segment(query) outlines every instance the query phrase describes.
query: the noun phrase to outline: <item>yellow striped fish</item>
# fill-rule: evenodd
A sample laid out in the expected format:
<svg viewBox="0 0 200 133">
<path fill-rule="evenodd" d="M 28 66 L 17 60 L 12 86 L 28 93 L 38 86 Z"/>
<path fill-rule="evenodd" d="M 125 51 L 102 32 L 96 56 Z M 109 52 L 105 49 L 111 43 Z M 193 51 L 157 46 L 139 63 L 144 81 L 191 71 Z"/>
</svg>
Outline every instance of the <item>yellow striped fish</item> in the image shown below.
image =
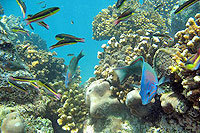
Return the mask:
<svg viewBox="0 0 200 133">
<path fill-rule="evenodd" d="M 21 0 L 16 0 L 16 1 L 20 7 L 23 14 L 23 18 L 25 18 L 26 11 L 26 7 L 25 3 Z"/>
<path fill-rule="evenodd" d="M 177 14 L 181 12 L 185 9 L 197 2 L 200 0 L 189 0 L 187 1 L 181 5 L 175 10 L 174 14 Z"/>
</svg>

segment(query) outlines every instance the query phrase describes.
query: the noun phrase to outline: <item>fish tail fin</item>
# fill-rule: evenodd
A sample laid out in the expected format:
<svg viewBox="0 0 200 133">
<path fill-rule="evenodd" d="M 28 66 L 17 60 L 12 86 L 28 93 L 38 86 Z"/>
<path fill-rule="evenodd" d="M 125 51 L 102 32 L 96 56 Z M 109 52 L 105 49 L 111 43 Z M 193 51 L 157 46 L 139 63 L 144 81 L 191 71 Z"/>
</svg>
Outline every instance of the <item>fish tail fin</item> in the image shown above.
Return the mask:
<svg viewBox="0 0 200 133">
<path fill-rule="evenodd" d="M 114 71 L 117 75 L 119 79 L 121 85 L 122 84 L 126 81 L 126 78 L 127 80 L 130 75 L 129 68 L 129 66 L 124 66 L 126 67 L 121 67 L 113 69 Z"/>
<path fill-rule="evenodd" d="M 50 50 L 54 49 L 55 47 L 50 46 Z"/>
<path fill-rule="evenodd" d="M 158 86 L 164 83 L 169 82 L 170 82 L 170 78 L 168 77 L 163 76 L 159 81 Z"/>
<path fill-rule="evenodd" d="M 48 30 L 49 30 L 49 26 L 48 24 L 45 28 Z"/>
<path fill-rule="evenodd" d="M 119 25 L 120 19 L 119 21 L 118 19 L 114 21 L 113 24 L 115 27 L 118 23 Z"/>
<path fill-rule="evenodd" d="M 83 50 L 81 50 L 81 51 L 77 58 L 78 58 L 79 61 L 83 56 L 86 56 L 83 54 Z"/>
<path fill-rule="evenodd" d="M 80 38 L 80 42 L 84 42 L 83 43 L 85 42 L 85 38 Z"/>
<path fill-rule="evenodd" d="M 29 20 L 25 19 L 26 25 L 32 24 L 31 23 Z"/>
</svg>

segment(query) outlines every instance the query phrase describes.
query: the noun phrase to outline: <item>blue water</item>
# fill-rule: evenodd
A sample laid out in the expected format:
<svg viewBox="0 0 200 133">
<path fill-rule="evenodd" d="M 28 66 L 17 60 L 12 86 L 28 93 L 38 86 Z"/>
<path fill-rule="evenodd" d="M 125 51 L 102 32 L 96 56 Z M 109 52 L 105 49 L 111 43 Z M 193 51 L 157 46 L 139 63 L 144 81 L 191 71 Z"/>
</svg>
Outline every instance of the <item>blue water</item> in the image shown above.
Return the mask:
<svg viewBox="0 0 200 133">
<path fill-rule="evenodd" d="M 44 20 L 50 27 L 49 31 L 43 27 L 36 25 L 38 24 L 33 24 L 34 30 L 33 32 L 39 34 L 47 43 L 48 47 L 56 43 L 55 35 L 60 33 L 64 33 L 73 35 L 78 37 L 85 38 L 85 43 L 78 43 L 73 45 L 65 46 L 53 49 L 52 52 L 55 51 L 58 53 L 57 57 L 65 59 L 65 64 L 68 65 L 71 58 L 66 55 L 73 52 L 77 56 L 82 49 L 85 55 L 80 61 L 79 64 L 81 71 L 82 81 L 85 82 L 89 77 L 94 76 L 93 74 L 94 70 L 94 66 L 98 64 L 97 51 L 102 51 L 101 44 L 106 43 L 106 41 L 98 41 L 92 40 L 92 22 L 94 18 L 102 9 L 106 8 L 110 5 L 115 4 L 116 0 L 24 0 L 27 7 L 26 15 L 29 14 L 34 14 L 45 9 L 40 7 L 45 4 L 37 4 L 42 1 L 45 1 L 46 5 L 46 8 L 53 7 L 59 7 L 60 11 L 54 15 L 49 17 Z M 22 16 L 20 8 L 15 0 L 1 0 L 1 3 L 4 9 L 4 13 L 8 16 L 12 14 L 16 16 Z M 27 25 L 25 29 L 32 31 Z M 73 20 L 75 24 L 71 24 L 71 20 Z"/>
</svg>

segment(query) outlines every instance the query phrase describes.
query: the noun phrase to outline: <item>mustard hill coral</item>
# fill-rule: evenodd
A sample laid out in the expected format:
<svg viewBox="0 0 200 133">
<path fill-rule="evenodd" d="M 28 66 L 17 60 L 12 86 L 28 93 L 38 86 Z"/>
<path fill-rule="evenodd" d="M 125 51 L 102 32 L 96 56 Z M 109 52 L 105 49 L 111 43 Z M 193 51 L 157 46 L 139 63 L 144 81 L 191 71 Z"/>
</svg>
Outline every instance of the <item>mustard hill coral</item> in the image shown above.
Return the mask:
<svg viewBox="0 0 200 133">
<path fill-rule="evenodd" d="M 84 96 L 84 92 L 83 88 L 80 88 L 78 83 L 74 83 L 70 85 L 69 89 L 64 92 L 62 96 L 61 103 L 62 101 L 62 107 L 60 107 L 57 111 L 59 119 L 57 119 L 57 121 L 58 125 L 62 126 L 62 129 L 73 133 L 77 132 L 81 132 L 83 127 L 83 122 L 85 121 L 88 114 L 88 112 L 85 103 Z"/>
<path fill-rule="evenodd" d="M 123 34 L 135 34 L 135 31 L 139 30 L 143 30 L 144 31 L 148 29 L 150 30 L 164 32 L 167 30 L 166 24 L 162 22 L 164 22 L 165 21 L 161 15 L 159 13 L 152 10 L 153 11 L 139 10 L 140 4 L 138 4 L 138 1 L 132 0 L 124 3 L 120 10 L 116 10 L 115 5 L 111 6 L 110 6 L 106 9 L 102 9 L 102 10 L 94 19 L 94 20 L 92 24 L 93 26 L 92 31 L 93 29 L 93 39 L 98 40 L 107 40 L 114 36 L 115 36 L 118 40 L 122 33 Z M 120 23 L 116 26 L 113 25 L 113 21 L 125 10 L 130 7 L 137 10 L 138 12 L 130 17 L 127 22 L 122 22 Z"/>
</svg>

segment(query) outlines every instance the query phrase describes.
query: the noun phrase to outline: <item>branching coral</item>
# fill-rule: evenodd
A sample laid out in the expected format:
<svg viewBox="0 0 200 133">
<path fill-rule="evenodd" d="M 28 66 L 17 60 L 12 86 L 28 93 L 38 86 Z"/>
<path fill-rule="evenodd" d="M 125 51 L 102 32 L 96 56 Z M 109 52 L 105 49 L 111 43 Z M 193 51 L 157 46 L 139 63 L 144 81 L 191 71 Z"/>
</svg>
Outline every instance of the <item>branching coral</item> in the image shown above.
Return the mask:
<svg viewBox="0 0 200 133">
<path fill-rule="evenodd" d="M 198 76 L 200 72 L 199 70 L 195 71 L 191 71 L 186 69 L 185 66 L 186 61 L 193 56 L 193 54 L 197 53 L 197 51 L 200 47 L 199 48 L 200 40 L 200 27 L 199 23 L 200 19 L 200 14 L 196 14 L 195 19 L 193 18 L 189 18 L 187 23 L 186 24 L 187 29 L 178 32 L 176 33 L 175 38 L 177 40 L 177 44 L 174 47 L 178 49 L 178 50 L 175 55 L 174 53 L 172 60 L 173 58 L 176 63 L 175 64 L 170 66 L 171 72 L 175 73 L 177 75 L 176 76 L 175 80 L 178 81 L 182 82 L 182 85 L 184 89 L 183 91 L 183 95 L 190 101 L 193 102 L 193 107 L 199 110 L 200 106 L 199 102 L 200 98 L 200 90 L 199 92 L 200 81 L 198 80 Z M 196 22 L 195 20 L 196 18 Z"/>
<path fill-rule="evenodd" d="M 123 34 L 135 34 L 135 31 L 141 29 L 144 31 L 148 29 L 149 30 L 164 32 L 168 29 L 167 28 L 162 17 L 159 13 L 152 10 L 150 11 L 144 10 L 140 10 L 139 8 L 140 6 L 137 1 L 133 0 L 130 1 L 127 2 L 126 1 L 120 10 L 116 10 L 115 7 L 115 5 L 107 7 L 109 8 L 107 9 L 103 9 L 95 18 L 92 24 L 93 26 L 93 39 L 98 40 L 107 40 L 114 36 L 115 36 L 118 40 L 122 33 Z M 128 8 L 129 7 L 130 7 L 138 11 L 137 12 L 137 13 L 129 18 L 127 22 L 122 22 L 120 23 L 116 26 L 113 25 L 113 21 L 125 10 Z"/>
<path fill-rule="evenodd" d="M 137 84 L 139 83 L 135 81 L 140 81 L 140 78 L 136 76 L 135 77 L 131 77 L 131 75 L 124 85 L 117 85 L 119 84 L 116 76 L 114 72 L 113 71 L 114 68 L 128 65 L 138 56 L 143 56 L 145 59 L 145 61 L 152 65 L 153 63 L 153 57 L 156 51 L 157 50 L 161 47 L 166 47 L 171 44 L 170 40 L 168 40 L 165 38 L 157 37 L 153 37 L 151 38 L 148 36 L 149 32 L 142 31 L 143 30 L 139 30 L 138 29 L 137 34 L 122 34 L 119 41 L 117 41 L 115 37 L 113 37 L 109 40 L 107 44 L 103 44 L 102 47 L 104 51 L 102 52 L 98 52 L 97 58 L 100 59 L 99 63 L 100 64 L 95 66 L 95 68 L 94 75 L 95 73 L 97 79 L 103 78 L 106 79 L 112 83 L 113 95 L 118 97 L 123 102 L 125 102 L 127 93 L 133 89 L 128 85 L 133 84 Z M 140 36 L 141 31 L 145 36 Z"/>
<path fill-rule="evenodd" d="M 134 32 L 136 34 L 124 33 L 119 36 L 113 37 L 109 40 L 107 44 L 102 45 L 103 52 L 98 52 L 97 58 L 100 59 L 99 64 L 95 66 L 94 74 L 96 75 L 95 79 L 100 79 L 102 78 L 110 82 L 111 87 L 112 91 L 112 96 L 117 97 L 120 102 L 125 103 L 126 99 L 133 99 L 135 98 L 140 100 L 139 98 L 133 97 L 137 95 L 134 92 L 132 84 L 139 84 L 140 77 L 136 76 L 130 76 L 124 84 L 120 85 L 118 80 L 114 72 L 113 73 L 113 68 L 129 65 L 135 58 L 139 56 L 143 56 L 146 62 L 153 66 L 157 74 L 159 79 L 163 76 L 170 77 L 170 85 L 165 85 L 161 87 L 165 89 L 164 90 L 160 100 L 156 100 L 152 107 L 145 109 L 153 112 L 157 112 L 157 116 L 169 122 L 168 126 L 172 124 L 178 124 L 176 131 L 183 130 L 180 126 L 182 126 L 185 130 L 193 131 L 192 126 L 196 131 L 200 121 L 196 119 L 192 119 L 189 113 L 191 109 L 197 109 L 195 113 L 199 117 L 199 87 L 200 85 L 199 70 L 194 71 L 186 70 L 185 65 L 186 61 L 196 53 L 199 46 L 200 41 L 199 37 L 200 33 L 199 34 L 200 14 L 195 15 L 196 21 L 192 18 L 189 19 L 186 25 L 186 29 L 178 32 L 175 36 L 174 45 L 168 40 L 166 38 L 156 37 L 150 38 L 149 33 L 154 31 L 145 31 L 141 29 Z M 132 113 L 138 116 L 143 116 L 147 115 L 148 119 L 148 111 L 142 114 L 138 106 L 132 102 L 128 103 L 129 100 L 126 102 Z M 165 127 L 161 120 L 155 122 L 162 128 L 162 125 L 168 132 L 173 131 L 173 129 L 169 129 L 169 127 Z M 186 121 L 183 125 L 180 120 Z M 170 114 L 172 115 L 163 114 L 164 112 Z M 191 101 L 194 104 L 191 107 Z M 165 116 L 158 116 L 160 114 Z M 109 10 L 106 12 L 111 12 Z M 159 107 L 160 103 L 162 105 Z M 188 124 L 190 126 L 185 126 Z M 161 131 L 162 129 L 157 129 Z M 130 104 L 133 103 L 133 106 Z"/>
<path fill-rule="evenodd" d="M 57 111 L 59 118 L 58 120 L 57 118 L 57 122 L 61 127 L 62 125 L 62 129 L 65 130 L 72 132 L 77 132 L 81 131 L 83 126 L 83 122 L 85 121 L 88 114 L 88 112 L 85 103 L 84 96 L 84 92 L 83 88 L 79 87 L 79 83 L 75 83 L 71 85 L 70 86 L 69 90 L 65 91 L 63 94 L 61 101 L 63 106 L 57 110 Z"/>
<path fill-rule="evenodd" d="M 29 67 L 31 72 L 34 76 L 34 77 L 38 79 L 42 79 L 49 82 L 58 82 L 59 80 L 64 78 L 62 74 L 66 71 L 67 67 L 64 64 L 64 59 L 60 58 L 58 58 L 52 57 L 57 54 L 55 53 L 47 52 L 43 50 L 36 50 L 36 46 L 31 45 L 28 43 L 24 44 L 17 45 L 17 49 L 22 61 L 24 61 Z"/>
<path fill-rule="evenodd" d="M 21 22 L 21 17 L 16 17 L 12 15 L 8 16 L 4 15 L 0 22 L 0 26 L 1 36 L 3 36 L 3 38 L 1 39 L 5 40 L 9 39 L 10 40 L 14 42 L 12 43 L 19 43 L 28 42 L 36 46 L 37 46 L 37 50 L 41 49 L 43 50 L 47 50 L 46 40 L 45 42 L 39 35 L 32 32 L 30 35 L 30 36 L 19 34 L 14 33 L 12 30 L 13 27 L 19 27 L 24 28 L 26 24 Z"/>
</svg>

